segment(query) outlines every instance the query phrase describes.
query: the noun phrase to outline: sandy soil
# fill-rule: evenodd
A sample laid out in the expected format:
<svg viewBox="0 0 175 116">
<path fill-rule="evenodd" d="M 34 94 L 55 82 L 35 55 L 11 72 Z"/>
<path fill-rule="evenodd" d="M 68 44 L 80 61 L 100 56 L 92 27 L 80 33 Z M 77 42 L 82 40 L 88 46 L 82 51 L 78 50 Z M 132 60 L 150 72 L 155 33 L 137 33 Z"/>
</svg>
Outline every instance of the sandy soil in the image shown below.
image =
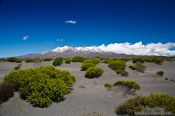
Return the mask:
<svg viewBox="0 0 175 116">
<path fill-rule="evenodd" d="M 146 67 L 147 67 L 145 73 L 140 73 L 133 71 L 128 68 L 126 69 L 129 73 L 129 77 L 122 77 L 116 74 L 115 72 L 108 68 L 106 64 L 99 64 L 98 66 L 104 68 L 105 72 L 102 76 L 97 79 L 88 79 L 84 77 L 85 72 L 80 70 L 81 63 L 64 64 L 64 65 L 57 67 L 58 68 L 71 71 L 76 77 L 77 81 L 73 88 L 73 90 L 70 94 L 65 97 L 65 101 L 58 103 L 53 103 L 50 107 L 46 108 L 35 108 L 25 101 L 20 99 L 18 93 L 15 93 L 15 96 L 8 101 L 4 103 L 0 106 L 0 116 L 82 116 L 84 113 L 96 111 L 107 115 L 108 116 L 115 116 L 114 109 L 114 105 L 118 105 L 131 97 L 131 96 L 123 97 L 123 91 L 118 88 L 114 88 L 113 90 L 109 91 L 104 88 L 104 83 L 108 82 L 113 83 L 118 80 L 124 79 L 129 80 L 134 80 L 141 84 L 141 90 L 138 91 L 137 94 L 142 95 L 146 95 L 152 92 L 161 92 L 169 94 L 175 96 L 175 82 L 169 81 L 164 78 L 175 79 L 175 71 L 174 73 L 175 66 L 175 62 L 166 62 L 161 65 L 150 63 L 145 63 Z M 16 64 L 14 63 L 0 63 L 0 80 L 2 80 L 4 76 L 10 72 Z M 37 66 L 51 65 L 51 62 L 44 62 L 39 64 L 29 63 L 23 63 L 22 68 L 27 68 Z M 164 77 L 157 77 L 154 72 L 161 70 L 165 72 Z"/>
</svg>

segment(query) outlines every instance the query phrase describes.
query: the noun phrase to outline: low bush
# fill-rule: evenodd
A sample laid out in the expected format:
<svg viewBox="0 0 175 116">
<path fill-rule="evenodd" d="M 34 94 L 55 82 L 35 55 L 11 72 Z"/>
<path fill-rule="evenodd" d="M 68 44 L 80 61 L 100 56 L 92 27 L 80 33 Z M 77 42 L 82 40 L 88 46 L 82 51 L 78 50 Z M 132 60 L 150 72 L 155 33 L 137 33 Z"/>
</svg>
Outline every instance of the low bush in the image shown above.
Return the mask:
<svg viewBox="0 0 175 116">
<path fill-rule="evenodd" d="M 0 83 L 0 104 L 3 102 L 7 101 L 9 98 L 13 97 L 14 93 L 14 91 L 13 84 L 9 82 L 3 82 L 5 81 L 1 82 Z"/>
<path fill-rule="evenodd" d="M 44 58 L 43 61 L 52 61 L 54 59 L 50 58 Z"/>
<path fill-rule="evenodd" d="M 164 72 L 163 71 L 159 71 L 155 73 L 159 76 L 163 76 L 164 74 Z"/>
<path fill-rule="evenodd" d="M 146 107 L 154 108 L 156 107 L 160 107 L 165 109 L 165 111 L 167 111 L 171 112 L 175 114 L 175 97 L 167 95 L 168 94 L 162 94 L 158 93 L 160 94 L 155 93 L 153 94 L 153 93 L 147 96 L 137 96 L 128 100 L 125 102 L 116 107 L 115 108 L 115 113 L 118 115 L 127 115 L 125 114 L 132 116 L 134 116 L 134 113 L 140 111 L 141 111 Z"/>
<path fill-rule="evenodd" d="M 14 67 L 15 70 L 19 70 L 21 68 L 22 64 L 16 64 L 18 65 Z"/>
<path fill-rule="evenodd" d="M 100 59 L 96 58 L 91 58 L 86 60 L 82 63 L 91 63 L 96 65 L 100 63 Z"/>
<path fill-rule="evenodd" d="M 113 86 L 113 85 L 109 83 L 105 83 L 104 86 L 107 90 L 111 90 Z"/>
<path fill-rule="evenodd" d="M 118 80 L 120 81 L 116 81 L 113 85 L 114 86 L 119 86 L 128 88 L 129 90 L 133 89 L 136 90 L 141 88 L 139 84 L 134 81 L 128 80 Z"/>
<path fill-rule="evenodd" d="M 70 64 L 71 63 L 71 59 L 70 58 L 67 58 L 66 60 L 65 58 L 65 62 L 66 64 Z"/>
<path fill-rule="evenodd" d="M 56 58 L 53 62 L 53 63 L 54 66 L 58 66 L 62 64 L 63 63 L 63 59 L 61 58 Z"/>
<path fill-rule="evenodd" d="M 51 66 L 46 66 L 48 67 L 30 68 L 32 69 L 19 70 L 11 72 L 10 74 L 5 77 L 5 82 L 8 82 L 13 83 L 13 86 L 16 91 L 19 91 L 20 95 L 23 99 L 27 99 L 33 106 L 42 107 L 46 107 L 53 102 L 58 102 L 64 99 L 64 95 L 69 94 L 70 88 L 75 82 L 75 78 L 72 74 L 67 71 L 65 71 L 59 70 Z"/>
<path fill-rule="evenodd" d="M 101 68 L 95 67 L 90 67 L 92 68 L 88 68 L 86 71 L 85 77 L 88 78 L 97 78 L 101 76 L 104 72 L 105 71 Z"/>
<path fill-rule="evenodd" d="M 133 69 L 131 70 L 136 70 L 136 71 L 144 73 L 145 69 L 146 68 L 144 64 L 140 63 L 136 63 L 129 66 L 129 68 Z"/>
<path fill-rule="evenodd" d="M 81 66 L 81 70 L 84 71 L 91 67 L 95 67 L 96 65 L 92 63 L 83 63 Z"/>
<path fill-rule="evenodd" d="M 0 62 L 6 62 L 8 60 L 5 58 L 0 58 Z"/>
<path fill-rule="evenodd" d="M 125 70 L 126 66 L 126 65 L 125 61 L 121 60 L 117 60 L 109 62 L 108 68 L 109 67 L 113 70 L 115 71 L 120 70 Z"/>
<path fill-rule="evenodd" d="M 7 57 L 7 62 L 12 62 L 21 63 L 23 61 L 21 59 L 14 57 L 9 57 L 8 59 Z"/>
<path fill-rule="evenodd" d="M 27 63 L 34 62 L 34 59 L 32 58 L 26 58 L 23 60 Z"/>
<path fill-rule="evenodd" d="M 132 62 L 135 63 L 144 63 L 144 59 L 143 58 L 139 58 L 135 57 L 137 58 L 132 58 Z"/>
<path fill-rule="evenodd" d="M 81 63 L 85 61 L 87 59 L 85 57 L 77 56 L 76 56 L 72 58 L 72 62 L 81 62 Z"/>
</svg>

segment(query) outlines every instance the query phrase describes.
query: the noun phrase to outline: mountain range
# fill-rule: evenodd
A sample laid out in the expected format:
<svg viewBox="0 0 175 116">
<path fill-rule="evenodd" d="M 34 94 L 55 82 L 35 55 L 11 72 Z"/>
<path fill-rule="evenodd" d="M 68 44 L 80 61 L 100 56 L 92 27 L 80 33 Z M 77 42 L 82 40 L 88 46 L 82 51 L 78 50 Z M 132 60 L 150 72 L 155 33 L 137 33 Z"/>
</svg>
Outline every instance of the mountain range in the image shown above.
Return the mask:
<svg viewBox="0 0 175 116">
<path fill-rule="evenodd" d="M 133 55 L 129 55 L 116 53 L 104 50 L 98 47 L 75 47 L 66 46 L 62 47 L 58 47 L 52 50 L 43 52 L 41 53 L 29 54 L 21 56 L 23 57 L 27 57 L 32 58 L 39 57 L 43 58 L 48 57 L 56 58 L 54 57 L 66 57 L 64 58 L 69 57 L 77 56 L 92 57 L 126 57 L 135 56 Z"/>
</svg>

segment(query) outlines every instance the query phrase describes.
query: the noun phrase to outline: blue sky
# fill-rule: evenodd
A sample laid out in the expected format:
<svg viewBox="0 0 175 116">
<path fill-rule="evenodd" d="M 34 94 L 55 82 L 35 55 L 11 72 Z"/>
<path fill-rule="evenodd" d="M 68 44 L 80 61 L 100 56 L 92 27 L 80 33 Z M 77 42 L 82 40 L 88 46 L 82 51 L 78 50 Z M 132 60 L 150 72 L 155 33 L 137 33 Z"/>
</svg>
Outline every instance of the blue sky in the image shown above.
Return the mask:
<svg viewBox="0 0 175 116">
<path fill-rule="evenodd" d="M 144 44 L 162 42 L 160 43 L 175 42 L 175 0 L 0 0 L 0 57 L 21 55 L 23 54 L 41 52 L 47 50 L 54 49 L 55 47 L 67 45 L 70 46 L 86 46 L 106 44 L 115 43 L 121 43 L 128 42 L 133 44 L 140 41 Z"/>
</svg>

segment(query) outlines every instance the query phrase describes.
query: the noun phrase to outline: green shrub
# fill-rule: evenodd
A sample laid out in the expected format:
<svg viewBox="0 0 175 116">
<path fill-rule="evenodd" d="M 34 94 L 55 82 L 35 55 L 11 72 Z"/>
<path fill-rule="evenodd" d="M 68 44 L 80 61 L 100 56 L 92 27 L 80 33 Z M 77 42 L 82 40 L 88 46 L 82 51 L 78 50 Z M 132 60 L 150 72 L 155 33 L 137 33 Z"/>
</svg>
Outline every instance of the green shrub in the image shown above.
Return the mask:
<svg viewBox="0 0 175 116">
<path fill-rule="evenodd" d="M 86 60 L 82 63 L 91 63 L 96 65 L 100 63 L 100 60 L 97 58 L 91 58 Z"/>
<path fill-rule="evenodd" d="M 77 56 L 76 56 L 72 58 L 72 62 L 81 62 L 81 63 L 85 61 L 87 59 L 85 57 Z"/>
<path fill-rule="evenodd" d="M 120 86 L 128 88 L 129 90 L 133 89 L 137 90 L 135 89 L 140 89 L 141 88 L 139 84 L 134 81 L 128 80 L 118 80 L 120 81 L 116 81 L 113 85 L 114 86 Z"/>
<path fill-rule="evenodd" d="M 8 82 L 13 83 L 13 88 L 20 93 L 21 97 L 28 100 L 29 102 L 35 106 L 40 107 L 46 107 L 54 101 L 58 101 L 56 102 L 63 100 L 64 96 L 65 95 L 69 93 L 70 89 L 70 88 L 75 82 L 75 78 L 72 74 L 67 71 L 58 70 L 52 66 L 46 66 L 48 67 L 30 68 L 32 69 L 19 70 L 11 72 L 10 74 L 5 77 L 5 82 Z"/>
<path fill-rule="evenodd" d="M 0 58 L 0 62 L 6 62 L 8 60 L 5 58 Z"/>
<path fill-rule="evenodd" d="M 56 58 L 53 62 L 53 63 L 54 66 L 58 66 L 62 64 L 63 63 L 63 59 L 61 58 Z"/>
<path fill-rule="evenodd" d="M 95 67 L 95 64 L 91 63 L 83 63 L 81 66 L 81 70 L 84 71 L 91 67 Z"/>
<path fill-rule="evenodd" d="M 111 89 L 113 86 L 113 85 L 109 83 L 105 83 L 104 86 L 106 89 L 111 90 Z"/>
<path fill-rule="evenodd" d="M 4 82 L 0 82 L 0 104 L 3 102 L 7 101 L 10 97 L 13 97 L 14 93 L 14 91 L 13 84 L 8 82 L 2 81 Z"/>
<path fill-rule="evenodd" d="M 109 67 L 113 70 L 115 71 L 120 70 L 125 70 L 126 66 L 126 63 L 122 60 L 117 60 L 109 62 L 108 68 Z"/>
<path fill-rule="evenodd" d="M 54 59 L 50 58 L 44 58 L 43 61 L 52 61 Z"/>
<path fill-rule="evenodd" d="M 132 62 L 135 63 L 144 63 L 144 59 L 143 58 L 139 58 L 135 57 L 137 58 L 132 58 Z"/>
<path fill-rule="evenodd" d="M 159 71 L 155 73 L 159 76 L 163 76 L 164 74 L 164 72 L 163 71 Z"/>
<path fill-rule="evenodd" d="M 67 58 L 66 60 L 65 58 L 65 62 L 66 64 L 70 64 L 71 63 L 71 59 L 70 58 Z"/>
<path fill-rule="evenodd" d="M 8 59 L 7 57 L 7 62 L 12 62 L 21 63 L 22 61 L 22 60 L 15 57 L 9 57 Z"/>
<path fill-rule="evenodd" d="M 23 60 L 27 63 L 34 62 L 34 59 L 32 58 L 26 58 Z"/>
<path fill-rule="evenodd" d="M 105 71 L 101 68 L 93 67 L 91 67 L 87 69 L 86 72 L 85 77 L 90 78 L 97 78 L 101 76 L 104 72 Z"/>
<path fill-rule="evenodd" d="M 133 69 L 131 70 L 136 70 L 136 71 L 144 73 L 145 69 L 146 68 L 144 64 L 140 63 L 136 63 L 129 66 L 129 68 Z"/>
<path fill-rule="evenodd" d="M 131 116 L 135 115 L 134 114 L 134 112 L 142 111 L 144 109 L 142 108 L 149 107 L 153 108 L 158 107 L 160 107 L 165 109 L 165 111 L 167 111 L 171 112 L 175 114 L 175 97 L 167 95 L 168 94 L 157 94 L 153 93 L 155 94 L 151 94 L 147 96 L 137 96 L 128 100 L 124 103 L 120 104 L 119 106 L 115 108 L 115 113 L 118 115 L 123 115 L 127 114 Z"/>
<path fill-rule="evenodd" d="M 161 65 L 164 60 L 163 58 L 159 57 L 153 57 L 145 59 L 148 61 L 146 62 L 151 62 Z"/>
<path fill-rule="evenodd" d="M 15 70 L 19 70 L 21 68 L 22 64 L 16 64 L 18 65 L 14 67 Z"/>
</svg>

